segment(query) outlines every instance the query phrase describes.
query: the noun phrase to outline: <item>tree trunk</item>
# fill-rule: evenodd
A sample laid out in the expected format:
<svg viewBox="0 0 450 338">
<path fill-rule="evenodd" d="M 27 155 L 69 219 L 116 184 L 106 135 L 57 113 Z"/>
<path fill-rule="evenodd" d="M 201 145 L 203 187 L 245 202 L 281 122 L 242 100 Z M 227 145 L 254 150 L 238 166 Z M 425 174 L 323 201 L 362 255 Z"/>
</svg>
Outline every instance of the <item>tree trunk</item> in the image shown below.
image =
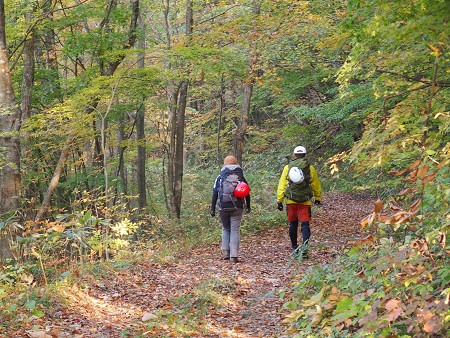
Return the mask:
<svg viewBox="0 0 450 338">
<path fill-rule="evenodd" d="M 34 83 L 35 67 L 35 35 L 33 30 L 24 43 L 23 50 L 23 71 L 21 91 L 21 124 L 31 117 L 32 101 L 32 92 Z M 33 161 L 29 155 L 29 138 L 27 133 L 22 132 L 21 138 L 22 138 L 21 150 L 22 154 L 22 163 L 27 163 L 24 165 L 29 165 L 34 166 L 34 164 L 28 162 Z M 37 189 L 35 182 L 30 182 L 22 192 L 23 196 L 26 201 L 31 201 L 35 200 L 34 194 Z M 35 211 L 34 208 L 35 207 L 34 203 L 27 203 L 27 209 L 24 213 L 25 219 L 32 220 Z M 31 14 L 26 14 L 27 19 L 31 20 Z"/>
<path fill-rule="evenodd" d="M 73 136 L 70 134 L 66 141 L 57 164 L 54 174 L 48 187 L 47 192 L 45 196 L 42 204 L 35 218 L 35 222 L 38 222 L 43 216 L 45 212 L 48 208 L 50 204 L 51 199 L 56 188 L 64 168 L 64 165 L 69 155 L 69 153 Z"/>
<path fill-rule="evenodd" d="M 24 70 L 22 79 L 21 96 L 21 101 L 22 121 L 27 119 L 31 117 L 31 110 L 32 92 L 34 80 L 35 68 L 35 57 L 34 53 L 35 41 L 34 33 L 32 32 L 29 37 L 24 44 L 23 58 L 24 62 Z"/>
<path fill-rule="evenodd" d="M 167 179 L 169 190 L 169 216 L 171 217 L 176 214 L 175 193 L 175 167 L 176 147 L 177 113 L 178 93 L 179 93 L 178 89 L 171 89 L 172 95 L 170 102 L 168 122 L 169 136 L 168 158 L 167 171 Z"/>
<path fill-rule="evenodd" d="M 171 212 L 179 219 L 181 211 L 182 189 L 182 183 L 184 164 L 183 160 L 184 142 L 184 135 L 185 111 L 187 102 L 188 90 L 188 81 L 183 81 L 180 87 L 179 101 L 178 106 L 176 126 L 175 130 L 176 134 L 175 146 L 174 167 L 174 179 L 173 186 L 174 190 L 172 195 L 173 197 L 173 201 L 171 201 L 172 208 Z"/>
<path fill-rule="evenodd" d="M 249 60 L 248 64 L 249 68 L 248 76 L 244 84 L 243 89 L 243 98 L 241 108 L 241 113 L 238 125 L 233 143 L 233 153 L 239 163 L 242 163 L 243 152 L 245 135 L 248 124 L 251 100 L 254 84 L 255 72 L 254 67 L 257 62 L 258 57 L 258 53 L 255 46 L 256 42 L 254 42 L 250 47 Z M 252 5 L 252 12 L 255 18 L 260 14 L 260 7 L 259 0 L 253 0 Z"/>
<path fill-rule="evenodd" d="M 253 82 L 244 85 L 243 94 L 243 99 L 241 107 L 241 113 L 237 130 L 236 131 L 234 142 L 234 147 L 233 151 L 234 155 L 239 163 L 242 163 L 244 140 L 248 122 L 250 107 L 251 100 L 253 88 Z"/>
<path fill-rule="evenodd" d="M 188 90 L 188 79 L 181 81 L 178 89 L 173 91 L 172 101 L 172 105 L 169 117 L 169 128 L 170 136 L 168 172 L 169 197 L 170 215 L 179 218 L 181 214 L 182 186 L 183 170 L 184 165 L 183 161 L 185 118 L 185 112 L 187 104 Z M 186 6 L 186 46 L 189 46 L 190 38 L 192 34 L 193 20 L 193 8 L 192 1 L 188 0 Z"/>
<path fill-rule="evenodd" d="M 138 146 L 137 151 L 137 159 L 136 163 L 138 195 L 138 205 L 139 209 L 143 210 L 147 206 L 146 189 L 146 182 L 145 167 L 146 159 L 145 136 L 145 104 L 144 102 L 145 98 L 142 99 L 141 107 L 137 110 L 136 121 L 136 130 Z M 138 62 L 138 68 L 144 69 L 145 65 L 144 58 L 145 54 L 142 52 L 138 54 L 139 59 Z M 141 37 L 138 41 L 138 48 L 144 51 L 145 47 L 145 39 Z M 141 31 L 143 32 L 145 31 L 144 26 L 141 15 L 139 15 L 138 23 Z"/>
<path fill-rule="evenodd" d="M 225 94 L 224 79 L 224 75 L 222 72 L 221 79 L 220 100 L 220 107 L 218 119 L 218 127 L 216 139 L 216 149 L 217 163 L 219 164 L 222 158 L 222 156 L 220 150 L 220 137 L 222 126 L 222 119 L 223 113 L 225 106 Z"/>
<path fill-rule="evenodd" d="M 0 150 L 0 214 L 14 211 L 19 208 L 20 204 L 20 140 L 19 136 L 20 120 L 20 109 L 16 100 L 11 78 L 9 61 L 7 52 L 5 28 L 5 21 L 4 0 L 0 0 Z M 5 227 L 0 235 L 0 259 L 11 257 L 11 253 L 9 245 L 10 234 L 5 234 Z"/>
<path fill-rule="evenodd" d="M 126 174 L 124 163 L 124 157 L 125 147 L 122 146 L 122 143 L 125 139 L 125 133 L 124 131 L 123 120 L 120 124 L 118 132 L 118 144 L 119 142 L 118 151 L 119 162 L 118 167 L 118 172 L 117 174 L 120 178 L 122 185 L 122 191 L 119 193 L 124 196 L 128 195 L 127 183 L 127 179 Z"/>
</svg>

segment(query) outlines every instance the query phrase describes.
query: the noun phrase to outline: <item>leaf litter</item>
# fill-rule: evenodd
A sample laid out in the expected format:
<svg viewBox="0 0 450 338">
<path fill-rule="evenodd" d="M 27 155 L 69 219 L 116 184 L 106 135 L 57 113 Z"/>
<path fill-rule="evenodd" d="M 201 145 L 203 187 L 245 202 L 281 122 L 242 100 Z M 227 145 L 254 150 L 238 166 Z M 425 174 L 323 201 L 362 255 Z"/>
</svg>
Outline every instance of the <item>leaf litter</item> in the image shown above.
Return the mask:
<svg viewBox="0 0 450 338">
<path fill-rule="evenodd" d="M 30 324 L 34 329 L 27 328 L 17 332 L 11 332 L 11 336 L 72 337 L 203 337 L 233 337 L 242 338 L 265 337 L 283 337 L 286 327 L 282 306 L 286 301 L 293 278 L 315 264 L 330 263 L 350 241 L 364 240 L 368 234 L 361 229 L 360 220 L 374 208 L 368 196 L 343 193 L 325 193 L 323 206 L 313 206 L 311 230 L 310 256 L 308 260 L 294 259 L 291 255 L 287 221 L 278 227 L 265 230 L 241 238 L 240 262 L 235 265 L 221 259 L 220 243 L 195 248 L 191 251 L 181 252 L 157 261 L 150 259 L 136 261 L 132 269 L 110 269 L 108 276 L 79 275 L 81 288 L 76 283 L 65 295 L 65 299 L 52 306 L 43 318 L 34 318 Z M 395 317 L 403 308 L 396 304 L 389 304 L 390 316 Z M 319 317 L 322 310 L 314 309 Z M 279 295 L 286 292 L 284 299 Z"/>
</svg>

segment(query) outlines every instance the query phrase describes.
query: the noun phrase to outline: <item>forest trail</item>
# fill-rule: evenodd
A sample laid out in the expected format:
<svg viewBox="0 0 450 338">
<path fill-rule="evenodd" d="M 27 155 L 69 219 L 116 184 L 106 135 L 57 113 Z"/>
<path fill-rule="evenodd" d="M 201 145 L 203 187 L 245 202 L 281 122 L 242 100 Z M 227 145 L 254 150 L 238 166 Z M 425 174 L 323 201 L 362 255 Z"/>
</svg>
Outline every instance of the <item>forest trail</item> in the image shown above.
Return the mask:
<svg viewBox="0 0 450 338">
<path fill-rule="evenodd" d="M 133 337 L 137 336 L 160 337 L 234 337 L 245 338 L 282 336 L 283 313 L 279 310 L 286 299 L 280 300 L 279 291 L 290 284 L 295 275 L 300 275 L 312 265 L 333 260 L 347 241 L 366 237 L 360 230 L 360 220 L 373 209 L 369 198 L 353 194 L 329 193 L 323 196 L 324 203 L 322 207 L 313 207 L 313 213 L 310 258 L 302 262 L 291 258 L 287 224 L 242 239 L 240 253 L 241 263 L 234 264 L 221 260 L 220 245 L 216 244 L 197 248 L 191 252 L 180 253 L 175 257 L 165 257 L 165 263 L 159 264 L 142 262 L 131 269 L 112 269 L 109 278 L 80 276 L 90 286 L 86 289 L 74 286 L 65 303 L 60 304 L 56 311 L 33 323 L 41 328 L 41 337 Z"/>
</svg>

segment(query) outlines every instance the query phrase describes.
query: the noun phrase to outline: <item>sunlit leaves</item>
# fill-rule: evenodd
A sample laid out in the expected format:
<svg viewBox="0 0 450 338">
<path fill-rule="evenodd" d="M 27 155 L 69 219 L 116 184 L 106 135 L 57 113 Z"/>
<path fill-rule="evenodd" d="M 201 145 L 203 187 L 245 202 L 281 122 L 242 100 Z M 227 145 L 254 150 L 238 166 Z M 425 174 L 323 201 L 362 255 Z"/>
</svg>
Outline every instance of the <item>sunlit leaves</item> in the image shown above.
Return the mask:
<svg viewBox="0 0 450 338">
<path fill-rule="evenodd" d="M 393 298 L 395 299 L 390 299 L 385 305 L 385 307 L 387 311 L 387 317 L 390 322 L 395 321 L 403 312 L 405 307 L 400 298 Z"/>
<path fill-rule="evenodd" d="M 383 206 L 383 202 L 380 200 L 376 200 L 378 201 L 372 201 L 372 202 L 374 205 L 374 209 L 372 213 L 364 219 L 361 221 L 361 225 L 363 229 L 364 228 L 367 226 L 371 226 L 371 225 L 381 210 Z"/>
<path fill-rule="evenodd" d="M 303 301 L 303 306 L 305 307 L 309 307 L 314 305 L 321 301 L 323 297 L 325 289 L 325 287 L 323 287 L 320 292 L 309 299 Z"/>
</svg>

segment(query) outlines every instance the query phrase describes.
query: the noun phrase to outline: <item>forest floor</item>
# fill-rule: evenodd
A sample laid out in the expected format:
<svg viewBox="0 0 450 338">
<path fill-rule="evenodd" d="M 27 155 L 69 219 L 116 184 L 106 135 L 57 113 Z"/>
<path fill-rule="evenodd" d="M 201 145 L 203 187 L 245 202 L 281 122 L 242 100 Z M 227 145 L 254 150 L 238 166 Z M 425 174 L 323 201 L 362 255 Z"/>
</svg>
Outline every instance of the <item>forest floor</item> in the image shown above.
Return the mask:
<svg viewBox="0 0 450 338">
<path fill-rule="evenodd" d="M 150 259 L 138 262 L 130 269 L 112 268 L 108 276 L 79 275 L 80 286 L 75 285 L 52 305 L 52 312 L 32 322 L 33 330 L 29 327 L 16 332 L 11 336 L 48 337 L 236 337 L 242 338 L 265 337 L 283 337 L 286 327 L 281 323 L 287 311 L 281 307 L 289 298 L 289 292 L 280 300 L 280 292 L 287 289 L 311 267 L 325 262 L 330 263 L 340 254 L 348 241 L 360 239 L 368 235 L 361 230 L 360 221 L 374 209 L 369 197 L 342 193 L 328 193 L 323 196 L 324 203 L 322 207 L 313 206 L 313 212 L 310 256 L 308 260 L 294 259 L 291 254 L 287 223 L 277 228 L 262 231 L 241 239 L 240 263 L 234 264 L 222 260 L 219 243 L 165 257 L 163 262 L 155 262 Z"/>
</svg>

